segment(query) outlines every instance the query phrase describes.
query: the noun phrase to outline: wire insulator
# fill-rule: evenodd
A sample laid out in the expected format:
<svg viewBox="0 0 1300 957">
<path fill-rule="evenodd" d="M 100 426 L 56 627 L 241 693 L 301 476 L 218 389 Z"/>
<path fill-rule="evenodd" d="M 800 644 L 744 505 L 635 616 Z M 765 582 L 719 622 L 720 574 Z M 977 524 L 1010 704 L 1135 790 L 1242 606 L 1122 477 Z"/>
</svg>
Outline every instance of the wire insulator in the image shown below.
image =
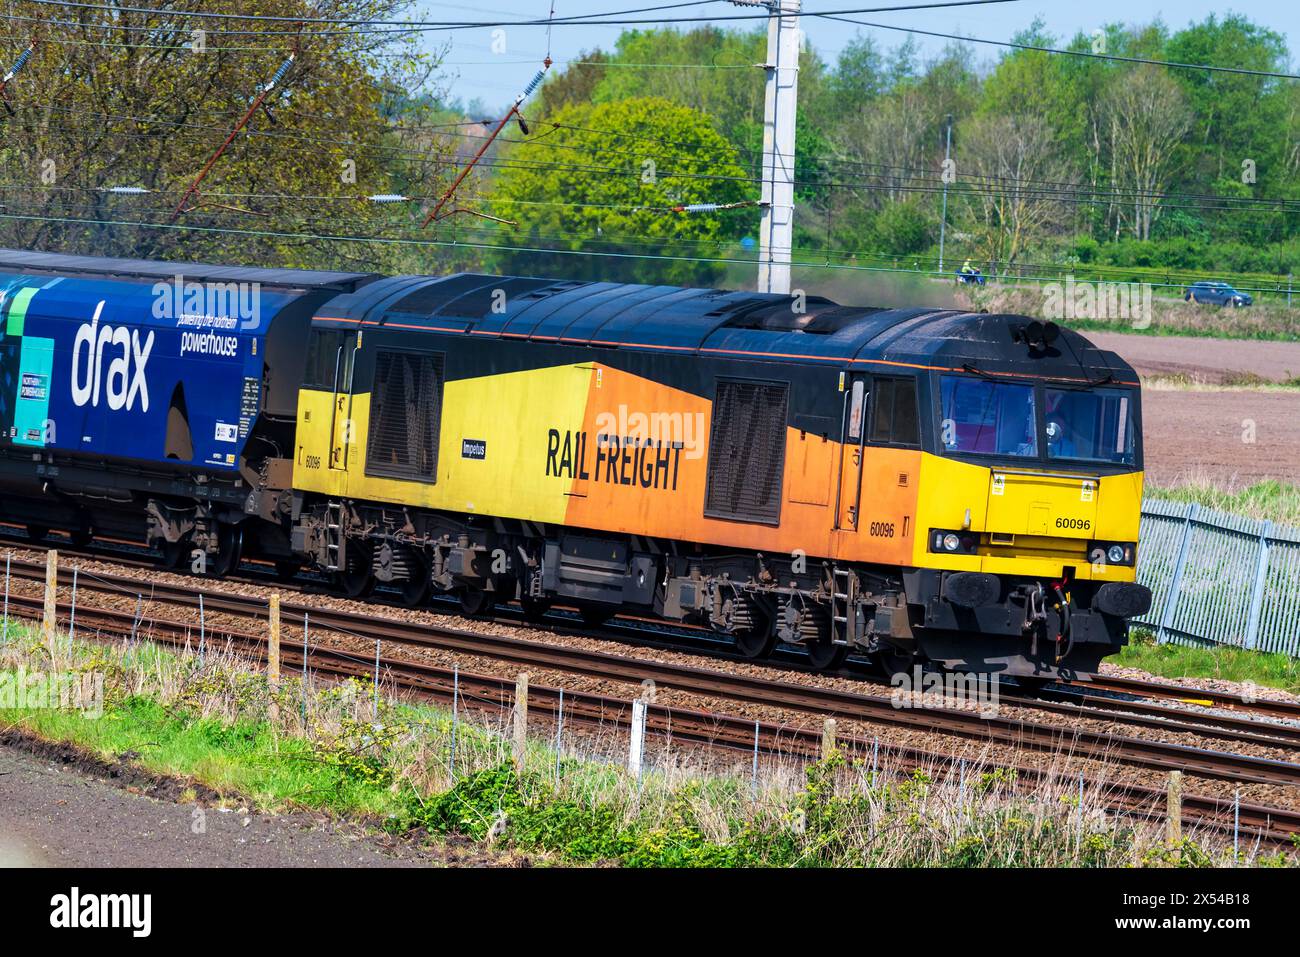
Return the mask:
<svg viewBox="0 0 1300 957">
<path fill-rule="evenodd" d="M 128 195 L 138 195 L 150 193 L 152 190 L 142 187 L 136 186 L 115 186 L 106 188 L 105 191 L 110 193 Z"/>
<path fill-rule="evenodd" d="M 268 91 L 275 87 L 285 76 L 293 64 L 294 57 L 290 56 L 279 68 L 263 89 Z"/>
<path fill-rule="evenodd" d="M 3 76 L 3 82 L 7 83 L 11 80 L 23 69 L 30 59 L 34 50 L 34 46 L 30 46 L 23 51 L 9 71 Z"/>
<path fill-rule="evenodd" d="M 399 194 L 376 194 L 368 197 L 369 201 L 377 203 L 395 203 L 408 201 L 412 198 Z"/>
<path fill-rule="evenodd" d="M 544 70 L 539 70 L 531 81 L 525 88 L 520 98 L 521 100 L 529 96 L 540 85 L 544 78 Z"/>
</svg>

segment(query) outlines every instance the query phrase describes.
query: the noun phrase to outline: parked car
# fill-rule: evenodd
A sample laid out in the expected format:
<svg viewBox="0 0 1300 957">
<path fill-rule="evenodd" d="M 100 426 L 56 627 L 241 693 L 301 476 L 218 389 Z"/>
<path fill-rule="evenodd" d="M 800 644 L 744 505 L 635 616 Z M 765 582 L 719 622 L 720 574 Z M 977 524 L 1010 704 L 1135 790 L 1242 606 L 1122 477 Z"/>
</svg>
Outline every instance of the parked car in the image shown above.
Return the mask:
<svg viewBox="0 0 1300 957">
<path fill-rule="evenodd" d="M 1232 307 L 1249 306 L 1253 303 L 1253 299 L 1248 293 L 1240 292 L 1227 283 L 1212 281 L 1199 281 L 1187 286 L 1184 296 L 1185 301 Z"/>
</svg>

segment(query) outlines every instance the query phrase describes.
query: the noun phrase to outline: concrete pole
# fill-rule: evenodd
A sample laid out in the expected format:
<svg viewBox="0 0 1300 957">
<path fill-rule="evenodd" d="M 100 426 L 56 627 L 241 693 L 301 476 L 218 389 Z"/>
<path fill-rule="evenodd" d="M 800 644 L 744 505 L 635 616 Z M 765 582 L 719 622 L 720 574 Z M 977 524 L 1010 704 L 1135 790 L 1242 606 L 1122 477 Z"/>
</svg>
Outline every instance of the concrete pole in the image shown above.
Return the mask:
<svg viewBox="0 0 1300 957">
<path fill-rule="evenodd" d="M 766 71 L 767 75 L 763 134 L 762 205 L 758 291 L 785 294 L 790 293 L 793 232 L 797 100 L 798 71 L 801 33 L 799 23 L 801 0 L 770 0 L 767 5 L 770 12 Z"/>
<path fill-rule="evenodd" d="M 948 195 L 948 171 L 950 167 L 951 138 L 953 117 L 949 113 L 946 118 L 946 133 L 945 156 L 942 177 L 943 184 L 942 197 L 941 231 L 940 235 L 938 272 L 942 274 L 944 270 L 944 253 L 946 226 L 946 218 Z"/>
</svg>

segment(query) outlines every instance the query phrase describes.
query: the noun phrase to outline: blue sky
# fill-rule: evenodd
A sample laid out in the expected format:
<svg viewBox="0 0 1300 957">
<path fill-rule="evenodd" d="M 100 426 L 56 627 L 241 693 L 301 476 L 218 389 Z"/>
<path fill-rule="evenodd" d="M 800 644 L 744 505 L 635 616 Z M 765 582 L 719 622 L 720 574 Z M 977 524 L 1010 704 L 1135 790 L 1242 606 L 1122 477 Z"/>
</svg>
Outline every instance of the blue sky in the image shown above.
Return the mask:
<svg viewBox="0 0 1300 957">
<path fill-rule="evenodd" d="M 1069 37 L 1081 30 L 1087 33 L 1108 22 L 1146 23 L 1159 18 L 1175 29 L 1214 13 L 1238 12 L 1286 36 L 1294 57 L 1300 42 L 1300 4 L 1293 0 L 1257 0 L 1228 4 L 1195 0 L 1094 0 L 1066 2 L 1041 0 L 1020 0 L 989 6 L 863 15 L 863 19 L 1005 41 L 1040 15 L 1051 33 Z M 508 102 L 530 78 L 547 51 L 544 27 L 513 27 L 506 29 L 504 53 L 493 53 L 491 28 L 475 28 L 431 35 L 435 42 L 451 41 L 446 67 L 452 77 L 449 94 L 467 103 L 477 98 L 492 106 Z M 550 0 L 487 0 L 487 6 L 420 1 L 413 15 L 442 20 L 492 19 L 513 20 L 547 17 Z M 596 47 L 610 49 L 622 26 L 555 26 L 551 41 L 552 57 L 560 64 Z M 831 63 L 856 28 L 849 25 L 805 16 L 802 25 L 812 45 Z M 555 0 L 555 16 L 576 16 L 653 6 L 673 0 Z M 907 0 L 804 0 L 805 11 L 854 9 L 902 3 Z M 680 11 L 683 16 L 726 15 L 753 12 L 720 0 Z M 886 50 L 902 42 L 906 35 L 892 31 L 871 31 Z M 918 36 L 923 56 L 937 54 L 946 41 Z M 977 59 L 982 62 L 996 57 L 996 47 L 977 45 Z"/>
</svg>

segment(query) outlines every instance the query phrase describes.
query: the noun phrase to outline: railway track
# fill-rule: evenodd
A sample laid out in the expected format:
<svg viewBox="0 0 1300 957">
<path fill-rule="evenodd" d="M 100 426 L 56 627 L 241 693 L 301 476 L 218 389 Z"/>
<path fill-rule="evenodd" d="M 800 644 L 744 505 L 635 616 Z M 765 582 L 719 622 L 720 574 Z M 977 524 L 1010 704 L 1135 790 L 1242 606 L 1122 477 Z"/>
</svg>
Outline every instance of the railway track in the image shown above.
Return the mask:
<svg viewBox="0 0 1300 957">
<path fill-rule="evenodd" d="M 1239 695 L 1098 674 L 1091 682 L 1056 682 L 1056 688 L 1030 692 L 1003 681 L 998 694 L 1018 706 L 1074 718 L 1112 721 L 1136 727 L 1194 734 L 1236 743 L 1278 747 L 1300 746 L 1300 704 L 1261 698 L 1246 700 Z M 517 608 L 503 608 L 476 621 L 526 627 L 688 653 L 706 653 L 721 660 L 745 664 L 755 663 L 731 651 L 729 644 L 712 636 L 706 629 L 669 628 L 634 616 L 622 616 L 602 626 L 590 626 L 558 609 L 541 621 L 527 620 Z M 0 528 L 0 537 L 16 545 L 39 549 L 57 546 L 67 555 L 158 571 L 157 559 L 137 544 L 121 541 L 89 548 L 66 547 L 57 543 L 33 542 L 25 536 Z M 268 567 L 255 564 L 250 572 L 247 561 L 238 579 L 262 586 L 291 587 L 306 593 L 316 589 L 326 590 L 323 582 L 300 578 L 287 582 Z M 1204 706 L 1297 723 L 1291 725 L 1154 704 L 1159 700 Z M 798 653 L 778 653 L 764 665 L 804 673 L 810 671 Z M 881 685 L 883 679 L 863 671 L 843 669 L 843 676 Z M 19 562 L 22 577 L 33 577 L 35 565 Z M 1119 699 L 1103 692 L 1125 695 Z"/>
<path fill-rule="evenodd" d="M 646 710 L 647 733 L 685 743 L 813 759 L 821 752 L 821 730 L 774 723 L 651 703 Z M 477 709 L 506 710 L 513 706 L 514 689 L 512 679 L 471 673 L 380 655 L 377 661 L 384 680 L 401 689 L 444 702 L 454 701 Z M 1214 796 L 1188 795 L 1183 798 L 1183 823 L 1228 832 L 1235 826 L 1244 838 L 1274 845 L 1288 844 L 1300 829 L 1300 811 L 1248 803 L 1234 805 Z M 562 710 L 565 722 L 593 728 L 627 730 L 631 723 L 632 701 L 593 693 L 530 685 L 530 711 L 556 718 Z M 129 638 L 143 633 L 149 640 L 180 647 L 193 647 L 193 623 L 83 605 L 76 611 L 81 627 L 102 636 Z M 372 678 L 376 660 L 314 642 L 307 648 L 306 665 L 314 674 L 335 678 Z M 1109 786 L 1101 799 L 1106 809 L 1155 820 L 1164 816 L 1165 792 L 1131 784 Z M 933 769 L 947 776 L 958 772 L 959 760 L 951 756 L 904 746 L 888 745 L 888 753 L 905 766 Z M 260 635 L 224 630 L 213 639 L 229 643 L 243 655 L 262 663 L 267 659 L 266 641 Z M 1014 771 L 1017 786 L 1062 780 L 1057 773 L 1017 763 L 1001 766 Z M 44 607 L 41 599 L 16 595 L 10 597 L 10 614 L 39 621 Z M 851 755 L 876 758 L 878 741 L 856 737 L 839 738 L 837 746 Z M 290 671 L 303 666 L 303 653 L 298 646 L 283 645 L 280 660 Z M 56 610 L 66 617 L 72 610 L 69 603 L 59 603 Z"/>
<path fill-rule="evenodd" d="M 523 668 L 543 668 L 631 684 L 652 680 L 657 685 L 687 693 L 812 714 L 948 734 L 1033 751 L 1060 753 L 1158 771 L 1181 770 L 1204 777 L 1237 782 L 1292 786 L 1300 785 L 1300 764 L 1236 752 L 1203 750 L 1185 745 L 957 709 L 922 706 L 899 708 L 891 697 L 797 683 L 670 662 L 628 658 L 614 654 L 417 622 L 396 622 L 371 614 L 337 610 L 300 602 L 281 601 L 281 613 L 290 624 L 308 615 L 313 631 L 332 631 L 382 643 L 425 647 L 497 660 Z M 147 589 L 128 576 L 101 573 L 83 583 L 84 589 L 108 589 L 131 595 L 146 592 L 152 600 L 196 611 L 201 595 L 205 611 L 259 619 L 268 614 L 265 599 L 160 582 L 150 583 Z M 44 578 L 44 565 L 15 561 L 10 573 L 27 578 Z"/>
</svg>

